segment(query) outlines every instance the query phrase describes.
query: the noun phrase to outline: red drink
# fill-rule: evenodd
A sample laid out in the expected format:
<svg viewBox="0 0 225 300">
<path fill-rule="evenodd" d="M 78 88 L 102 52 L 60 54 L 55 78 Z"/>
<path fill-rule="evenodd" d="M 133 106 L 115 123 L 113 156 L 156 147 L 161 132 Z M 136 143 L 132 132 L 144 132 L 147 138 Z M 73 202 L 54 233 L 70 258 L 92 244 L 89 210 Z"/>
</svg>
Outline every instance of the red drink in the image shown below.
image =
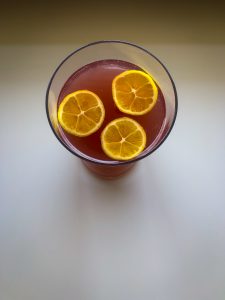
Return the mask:
<svg viewBox="0 0 225 300">
<path fill-rule="evenodd" d="M 103 161 L 113 161 L 103 151 L 101 145 L 100 136 L 103 129 L 109 122 L 117 118 L 125 116 L 133 118 L 142 125 L 146 132 L 147 140 L 146 148 L 150 147 L 158 137 L 164 121 L 166 112 L 164 96 L 158 86 L 158 99 L 156 104 L 150 112 L 144 115 L 140 116 L 127 115 L 119 111 L 114 102 L 112 96 L 112 81 L 115 76 L 127 70 L 141 70 L 141 68 L 133 64 L 119 60 L 100 60 L 87 65 L 76 71 L 65 83 L 60 93 L 58 101 L 58 107 L 65 96 L 75 91 L 84 89 L 89 90 L 97 94 L 103 102 L 105 109 L 105 117 L 104 122 L 99 130 L 90 136 L 84 137 L 77 137 L 67 133 L 60 126 L 59 128 L 61 137 L 67 145 L 70 148 L 74 151 L 80 151 L 86 156 Z"/>
<path fill-rule="evenodd" d="M 135 162 L 144 158 L 149 155 L 161 145 L 169 135 L 176 120 L 178 102 L 176 88 L 172 78 L 167 69 L 159 59 L 148 51 L 140 46 L 124 41 L 111 41 L 97 41 L 81 47 L 70 54 L 60 63 L 51 78 L 47 89 L 46 98 L 46 110 L 49 123 L 53 132 L 61 144 L 73 154 L 81 159 L 93 172 L 106 178 L 111 177 L 116 177 L 126 172 Z M 73 136 L 64 131 L 60 125 L 59 120 L 57 115 L 59 106 L 65 96 L 71 93 L 82 89 L 89 90 L 97 94 L 102 101 L 104 105 L 106 113 L 104 122 L 98 130 L 93 134 L 86 137 L 79 137 Z M 156 103 L 151 111 L 141 116 L 127 115 L 119 111 L 114 103 L 112 95 L 112 82 L 114 78 L 122 72 L 135 69 L 145 71 L 151 75 L 155 80 L 158 87 L 158 98 Z M 136 157 L 130 160 L 124 161 L 118 161 L 110 159 L 103 151 L 101 145 L 100 136 L 102 132 L 111 121 L 123 117 L 129 117 L 137 121 L 145 129 L 147 136 L 147 144 L 145 149 Z"/>
</svg>

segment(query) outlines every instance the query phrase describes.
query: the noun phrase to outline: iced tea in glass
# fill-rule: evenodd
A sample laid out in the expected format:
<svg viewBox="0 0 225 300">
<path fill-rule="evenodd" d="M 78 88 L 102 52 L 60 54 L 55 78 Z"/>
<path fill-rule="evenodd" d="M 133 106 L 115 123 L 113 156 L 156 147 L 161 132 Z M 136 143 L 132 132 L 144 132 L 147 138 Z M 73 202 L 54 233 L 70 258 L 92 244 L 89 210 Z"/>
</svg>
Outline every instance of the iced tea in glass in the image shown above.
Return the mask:
<svg viewBox="0 0 225 300">
<path fill-rule="evenodd" d="M 153 55 L 142 47 L 127 42 L 119 41 L 99 41 L 87 45 L 78 49 L 63 60 L 54 73 L 51 79 L 47 90 L 46 99 L 46 107 L 48 119 L 53 132 L 66 149 L 81 159 L 88 168 L 96 174 L 105 178 L 114 178 L 126 173 L 134 164 L 137 161 L 146 157 L 158 148 L 163 142 L 169 134 L 175 121 L 177 110 L 177 95 L 175 86 L 170 74 L 162 63 Z M 65 96 L 78 90 L 89 90 L 98 95 L 104 104 L 105 112 L 105 117 L 102 126 L 94 133 L 86 137 L 80 137 L 67 133 L 60 125 L 57 118 L 57 112 L 60 104 Z M 112 80 L 119 74 L 128 70 L 139 70 L 151 74 L 158 88 L 158 96 L 156 104 L 151 111 L 143 115 L 137 116 L 129 116 L 118 109 L 113 100 L 112 91 Z M 125 116 L 131 117 L 139 123 L 145 130 L 147 139 L 145 149 L 136 158 L 126 161 L 119 161 L 109 158 L 102 149 L 100 136 L 103 129 L 110 121 Z"/>
</svg>

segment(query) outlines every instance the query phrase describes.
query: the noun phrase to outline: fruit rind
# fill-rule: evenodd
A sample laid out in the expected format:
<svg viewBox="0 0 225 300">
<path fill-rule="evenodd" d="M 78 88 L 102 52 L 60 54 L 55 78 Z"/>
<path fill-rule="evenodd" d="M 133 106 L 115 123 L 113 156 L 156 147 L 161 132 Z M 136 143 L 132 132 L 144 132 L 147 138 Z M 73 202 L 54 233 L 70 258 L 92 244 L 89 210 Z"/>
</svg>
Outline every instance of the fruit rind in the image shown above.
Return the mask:
<svg viewBox="0 0 225 300">
<path fill-rule="evenodd" d="M 130 115 L 134 115 L 138 116 L 139 115 L 143 115 L 151 111 L 152 109 L 155 105 L 157 101 L 158 95 L 158 89 L 151 75 L 142 71 L 136 70 L 128 70 L 119 74 L 113 79 L 112 86 L 112 91 L 113 99 L 118 109 L 122 112 Z M 153 91 L 152 103 L 148 107 L 147 109 L 140 111 L 133 111 L 129 108 L 126 108 L 121 105 L 119 98 L 118 100 L 118 95 L 119 91 L 117 89 L 117 83 L 120 79 L 124 78 L 129 75 L 131 75 L 134 74 L 140 75 L 144 77 L 152 87 Z M 124 94 L 129 94 L 128 92 L 124 92 Z"/>
<path fill-rule="evenodd" d="M 112 159 L 117 160 L 123 160 L 123 161 L 132 159 L 138 156 L 144 149 L 146 145 L 146 135 L 145 131 L 141 125 L 136 121 L 131 118 L 125 117 L 121 117 L 123 118 L 119 118 L 115 119 L 109 123 L 107 125 L 104 129 L 101 134 L 101 142 L 102 148 L 106 155 Z M 119 154 L 117 155 L 111 151 L 110 151 L 108 146 L 110 143 L 105 142 L 105 135 L 107 132 L 110 126 L 116 125 L 116 124 L 121 121 L 128 121 L 132 123 L 132 124 L 136 126 L 136 131 L 130 134 L 134 134 L 137 131 L 139 131 L 141 135 L 142 139 L 142 143 L 141 146 L 136 146 L 138 145 L 133 144 L 133 148 L 138 148 L 138 150 L 134 153 L 128 156 L 128 154 L 126 157 L 122 156 Z M 119 146 L 119 142 L 113 142 Z M 126 138 L 124 142 L 126 143 Z"/>
<path fill-rule="evenodd" d="M 58 110 L 58 120 L 61 126 L 66 132 L 79 137 L 85 137 L 90 135 L 96 132 L 101 126 L 104 120 L 105 116 L 105 109 L 103 104 L 99 96 L 91 91 L 87 90 L 79 90 L 74 92 L 67 95 L 60 104 Z M 72 129 L 67 126 L 63 120 L 63 114 L 66 114 L 63 110 L 65 106 L 66 102 L 67 104 L 69 100 L 70 99 L 74 97 L 79 107 L 79 102 L 76 97 L 83 94 L 84 95 L 85 94 L 93 96 L 96 101 L 96 107 L 99 107 L 101 111 L 101 115 L 100 119 L 98 123 L 91 121 L 96 124 L 95 125 L 92 129 L 86 132 L 80 132 L 76 131 L 76 128 Z M 78 114 L 72 113 L 70 114 L 78 118 Z M 90 108 L 90 109 L 94 108 L 94 106 Z M 84 110 L 84 114 L 85 116 L 85 112 Z"/>
</svg>

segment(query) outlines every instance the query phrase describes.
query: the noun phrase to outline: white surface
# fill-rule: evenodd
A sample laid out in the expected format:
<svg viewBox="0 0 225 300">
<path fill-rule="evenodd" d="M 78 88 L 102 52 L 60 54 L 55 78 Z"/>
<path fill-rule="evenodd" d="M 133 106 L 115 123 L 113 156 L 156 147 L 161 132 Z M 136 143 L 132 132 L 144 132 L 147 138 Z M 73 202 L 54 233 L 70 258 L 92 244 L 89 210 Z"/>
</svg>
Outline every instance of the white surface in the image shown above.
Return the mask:
<svg viewBox="0 0 225 300">
<path fill-rule="evenodd" d="M 89 300 L 134 300 L 138 299 L 171 300 L 225 300 L 225 147 L 225 46 L 193 45 L 144 45 L 163 61 L 171 72 L 178 90 L 179 108 L 176 124 L 171 134 L 164 144 L 151 156 L 139 163 L 130 175 L 115 181 L 103 181 L 92 176 L 75 157 L 62 147 L 53 134 L 48 124 L 45 112 L 45 93 L 50 76 L 57 65 L 68 53 L 75 49 L 78 45 L 50 46 L 0 46 L 0 76 L 1 103 L 0 135 L 1 139 L 0 158 L 0 300 L 68 299 Z"/>
</svg>

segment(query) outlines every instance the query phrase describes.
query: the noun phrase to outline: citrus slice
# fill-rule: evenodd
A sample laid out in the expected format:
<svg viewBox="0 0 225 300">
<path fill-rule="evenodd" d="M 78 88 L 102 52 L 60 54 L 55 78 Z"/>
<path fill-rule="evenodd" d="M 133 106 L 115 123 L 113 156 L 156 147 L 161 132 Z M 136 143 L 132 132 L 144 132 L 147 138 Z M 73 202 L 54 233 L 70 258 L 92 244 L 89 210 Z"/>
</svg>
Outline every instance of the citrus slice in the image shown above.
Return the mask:
<svg viewBox="0 0 225 300">
<path fill-rule="evenodd" d="M 101 135 L 101 141 L 102 147 L 106 155 L 113 159 L 120 160 L 127 160 L 131 159 L 135 157 L 142 152 L 145 147 L 146 143 L 146 134 L 144 130 L 141 125 L 134 120 L 126 117 L 115 119 L 108 124 L 104 129 Z"/>
<path fill-rule="evenodd" d="M 83 137 L 88 136 L 95 132 L 99 129 L 103 122 L 105 114 L 105 110 L 102 102 L 98 96 L 94 93 L 90 91 L 86 90 L 79 90 L 66 96 L 61 103 L 58 110 L 58 119 L 60 124 L 65 131 L 76 136 Z"/>
<path fill-rule="evenodd" d="M 125 113 L 132 115 L 142 115 L 147 113 L 153 108 L 156 103 L 158 95 L 158 89 L 154 81 L 150 75 L 142 71 L 134 70 L 129 70 L 121 73 L 114 78 L 112 84 L 112 92 L 114 101 L 119 110 Z"/>
</svg>

